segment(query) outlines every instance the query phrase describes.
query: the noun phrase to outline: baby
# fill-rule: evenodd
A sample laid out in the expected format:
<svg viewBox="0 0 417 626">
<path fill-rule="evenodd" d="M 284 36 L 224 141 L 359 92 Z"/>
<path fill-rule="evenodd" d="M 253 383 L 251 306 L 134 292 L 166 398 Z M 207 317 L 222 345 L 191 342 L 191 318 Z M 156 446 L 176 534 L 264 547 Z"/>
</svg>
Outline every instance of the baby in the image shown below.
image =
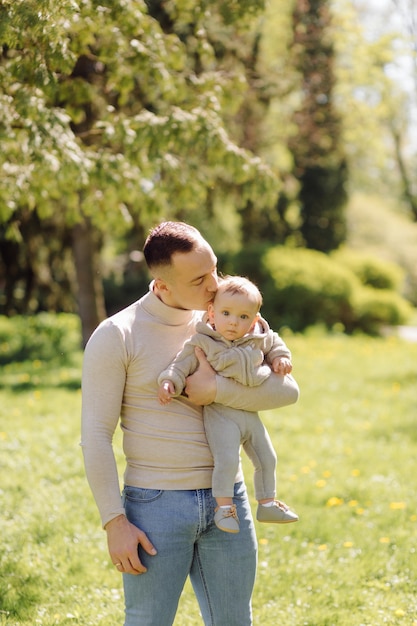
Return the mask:
<svg viewBox="0 0 417 626">
<path fill-rule="evenodd" d="M 198 368 L 195 346 L 202 348 L 210 364 L 219 375 L 231 378 L 244 385 L 256 386 L 262 383 L 273 371 L 283 376 L 292 373 L 291 353 L 278 334 L 270 329 L 268 323 L 260 315 L 262 297 L 257 287 L 246 278 L 229 276 L 221 279 L 213 301 L 209 306 L 205 320 L 197 324 L 196 333 L 187 343 L 168 368 L 162 372 L 158 379 L 159 388 L 158 397 L 161 404 L 169 403 L 172 397 L 182 394 L 186 378 Z M 258 504 L 256 517 L 259 522 L 286 523 L 298 521 L 298 517 L 287 505 L 275 498 L 276 455 L 268 433 L 257 413 L 239 410 L 214 403 L 203 407 L 203 415 L 205 430 L 214 461 L 212 491 L 217 503 L 214 520 L 219 529 L 231 533 L 239 533 L 239 521 L 233 501 L 234 485 L 239 463 L 240 444 L 253 463 L 255 470 L 254 475 L 255 493 Z"/>
</svg>

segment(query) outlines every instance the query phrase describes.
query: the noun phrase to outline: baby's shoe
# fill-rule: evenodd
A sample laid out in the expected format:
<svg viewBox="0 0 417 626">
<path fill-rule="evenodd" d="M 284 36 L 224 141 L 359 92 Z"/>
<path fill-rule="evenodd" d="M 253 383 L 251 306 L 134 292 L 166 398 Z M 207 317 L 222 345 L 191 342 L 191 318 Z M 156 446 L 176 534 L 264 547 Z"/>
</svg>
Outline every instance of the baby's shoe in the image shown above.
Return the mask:
<svg viewBox="0 0 417 626">
<path fill-rule="evenodd" d="M 274 501 L 272 506 L 265 506 L 261 504 L 258 505 L 256 517 L 259 522 L 272 523 L 289 523 L 298 521 L 298 516 L 292 511 L 289 508 L 286 504 L 280 501 Z"/>
<path fill-rule="evenodd" d="M 233 504 L 229 507 L 216 507 L 215 512 L 214 521 L 216 525 L 220 530 L 231 533 L 239 533 L 239 521 L 236 509 L 236 505 Z"/>
</svg>

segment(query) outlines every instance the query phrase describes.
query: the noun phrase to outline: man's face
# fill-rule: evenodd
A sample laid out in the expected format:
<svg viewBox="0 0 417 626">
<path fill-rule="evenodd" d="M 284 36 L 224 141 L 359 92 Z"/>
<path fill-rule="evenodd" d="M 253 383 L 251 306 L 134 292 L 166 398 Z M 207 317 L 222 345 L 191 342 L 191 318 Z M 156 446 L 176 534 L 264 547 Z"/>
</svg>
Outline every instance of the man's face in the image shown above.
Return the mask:
<svg viewBox="0 0 417 626">
<path fill-rule="evenodd" d="M 161 293 L 163 301 L 169 306 L 187 310 L 207 310 L 208 305 L 217 289 L 217 259 L 211 247 L 203 239 L 193 251 L 185 253 L 175 253 L 172 257 L 172 263 L 164 280 L 165 290 Z"/>
</svg>

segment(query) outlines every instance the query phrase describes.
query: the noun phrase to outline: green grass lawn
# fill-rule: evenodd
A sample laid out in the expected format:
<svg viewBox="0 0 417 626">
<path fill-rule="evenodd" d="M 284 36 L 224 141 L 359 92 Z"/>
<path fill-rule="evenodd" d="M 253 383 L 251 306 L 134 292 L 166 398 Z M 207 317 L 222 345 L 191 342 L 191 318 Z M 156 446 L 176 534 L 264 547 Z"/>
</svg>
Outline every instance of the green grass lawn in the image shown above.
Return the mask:
<svg viewBox="0 0 417 626">
<path fill-rule="evenodd" d="M 312 336 L 285 338 L 293 352 L 294 372 L 302 390 L 298 405 L 263 414 L 278 454 L 278 495 L 299 513 L 299 523 L 281 526 L 256 524 L 259 542 L 259 567 L 253 602 L 256 626 L 405 625 L 417 625 L 417 487 L 416 471 L 417 445 L 417 345 L 393 338 L 381 339 Z M 94 625 L 115 626 L 123 624 L 122 580 L 110 563 L 97 512 L 84 476 L 79 439 L 80 392 L 79 387 L 81 355 L 75 355 L 71 366 L 38 361 L 3 366 L 0 382 L 0 624 L 10 626 Z M 174 626 L 196 626 L 202 624 L 191 588 L 187 583 Z M 254 507 L 251 466 L 244 457 L 245 472 Z"/>
</svg>

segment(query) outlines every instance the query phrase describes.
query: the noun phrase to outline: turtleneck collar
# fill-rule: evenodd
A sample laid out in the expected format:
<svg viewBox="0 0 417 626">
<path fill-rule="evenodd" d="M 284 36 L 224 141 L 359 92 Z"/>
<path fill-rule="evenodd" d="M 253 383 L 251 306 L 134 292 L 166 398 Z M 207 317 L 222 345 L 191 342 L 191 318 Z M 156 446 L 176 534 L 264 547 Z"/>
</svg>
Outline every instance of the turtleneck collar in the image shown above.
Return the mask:
<svg viewBox="0 0 417 626">
<path fill-rule="evenodd" d="M 140 303 L 144 310 L 149 314 L 156 318 L 165 325 L 177 326 L 186 324 L 194 318 L 195 311 L 179 309 L 169 306 L 162 302 L 155 294 L 153 290 L 153 280 L 149 286 L 149 290 L 147 294 L 141 298 Z"/>
</svg>

